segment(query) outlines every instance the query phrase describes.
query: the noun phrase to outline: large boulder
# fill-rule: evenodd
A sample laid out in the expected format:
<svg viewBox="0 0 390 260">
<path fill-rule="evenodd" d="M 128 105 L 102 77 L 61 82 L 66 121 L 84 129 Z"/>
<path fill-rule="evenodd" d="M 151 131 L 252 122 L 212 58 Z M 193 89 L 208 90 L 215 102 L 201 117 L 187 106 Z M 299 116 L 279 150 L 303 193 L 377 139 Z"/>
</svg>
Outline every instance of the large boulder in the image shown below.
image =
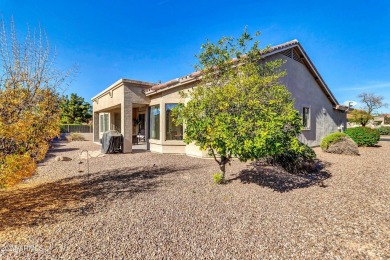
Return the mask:
<svg viewBox="0 0 390 260">
<path fill-rule="evenodd" d="M 338 140 L 332 143 L 327 147 L 329 148 L 324 149 L 325 152 L 338 154 L 355 155 L 359 155 L 359 152 L 357 144 L 350 138 L 348 137 L 343 137 Z"/>
</svg>

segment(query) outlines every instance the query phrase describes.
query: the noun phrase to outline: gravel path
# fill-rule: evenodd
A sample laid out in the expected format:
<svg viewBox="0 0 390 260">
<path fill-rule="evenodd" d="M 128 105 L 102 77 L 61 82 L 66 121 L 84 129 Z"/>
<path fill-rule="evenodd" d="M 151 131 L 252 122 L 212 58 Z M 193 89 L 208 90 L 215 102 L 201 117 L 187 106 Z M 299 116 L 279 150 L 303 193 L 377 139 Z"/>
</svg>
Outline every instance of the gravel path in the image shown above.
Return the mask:
<svg viewBox="0 0 390 260">
<path fill-rule="evenodd" d="M 294 176 L 269 167 L 256 167 L 248 163 L 233 162 L 228 168 L 229 184 L 214 186 L 211 175 L 218 170 L 214 160 L 199 159 L 180 155 L 164 155 L 138 151 L 132 154 L 115 154 L 90 159 L 90 175 L 85 163 L 78 165 L 79 152 L 84 149 L 91 151 L 99 150 L 101 146 L 88 142 L 62 143 L 53 150 L 39 167 L 38 174 L 15 188 L 0 192 L 0 258 L 123 259 L 158 259 L 162 258 L 181 259 L 205 258 L 232 259 L 311 258 L 316 259 L 355 258 L 390 259 L 390 137 L 384 137 L 377 148 L 359 148 L 360 156 L 345 156 L 322 153 L 320 149 L 314 149 L 325 167 L 320 173 L 307 176 Z M 56 155 L 68 156 L 72 161 L 54 161 Z"/>
</svg>

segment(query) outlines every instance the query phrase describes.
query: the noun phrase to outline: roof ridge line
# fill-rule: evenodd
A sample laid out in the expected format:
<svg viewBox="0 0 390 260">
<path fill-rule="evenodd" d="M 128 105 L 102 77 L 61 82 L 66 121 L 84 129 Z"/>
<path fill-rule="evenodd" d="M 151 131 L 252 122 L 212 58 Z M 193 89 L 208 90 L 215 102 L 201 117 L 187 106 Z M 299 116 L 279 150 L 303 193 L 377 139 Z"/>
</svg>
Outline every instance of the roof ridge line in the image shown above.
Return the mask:
<svg viewBox="0 0 390 260">
<path fill-rule="evenodd" d="M 200 76 L 201 72 L 201 71 L 195 71 L 191 73 L 184 76 L 173 79 L 170 80 L 163 83 L 160 83 L 155 85 L 150 88 L 145 90 L 145 93 L 151 93 L 156 92 L 161 89 L 168 87 L 170 87 L 178 83 L 183 79 L 194 78 Z M 269 51 L 263 54 L 266 54 L 275 51 L 279 49 L 291 46 L 294 46 L 299 44 L 299 42 L 296 38 L 292 40 L 275 46 L 271 46 Z"/>
</svg>

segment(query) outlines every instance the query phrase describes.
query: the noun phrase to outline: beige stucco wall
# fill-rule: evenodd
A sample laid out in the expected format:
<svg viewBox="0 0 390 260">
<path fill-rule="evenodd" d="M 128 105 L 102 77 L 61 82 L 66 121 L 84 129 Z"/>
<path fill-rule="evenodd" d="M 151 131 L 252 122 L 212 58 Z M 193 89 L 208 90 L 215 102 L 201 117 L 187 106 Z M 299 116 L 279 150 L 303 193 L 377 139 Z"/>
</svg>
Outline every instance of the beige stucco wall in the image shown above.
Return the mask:
<svg viewBox="0 0 390 260">
<path fill-rule="evenodd" d="M 207 151 L 201 151 L 198 146 L 194 144 L 190 144 L 186 145 L 183 141 L 175 140 L 166 140 L 165 108 L 165 104 L 174 103 L 185 103 L 189 100 L 183 99 L 179 93 L 181 91 L 187 92 L 186 91 L 196 86 L 196 82 L 192 82 L 179 87 L 166 90 L 160 93 L 155 94 L 151 96 L 151 101 L 150 106 L 155 105 L 160 105 L 160 140 L 156 140 L 150 139 L 150 151 L 154 152 L 163 153 L 174 153 L 185 154 L 190 156 L 199 157 L 208 157 Z"/>
<path fill-rule="evenodd" d="M 186 154 L 186 146 L 184 142 L 180 140 L 166 140 L 166 123 L 165 104 L 174 103 L 182 103 L 186 101 L 180 96 L 179 91 L 187 89 L 193 87 L 193 84 L 188 84 L 177 88 L 169 89 L 165 91 L 155 94 L 151 96 L 150 106 L 156 105 L 160 105 L 160 140 L 153 139 L 149 139 L 150 145 L 150 151 L 155 152 L 161 153 L 165 153 Z"/>
<path fill-rule="evenodd" d="M 97 112 L 106 111 L 113 107 L 117 106 L 122 104 L 123 100 L 124 90 L 124 86 L 120 86 L 110 91 L 105 93 L 94 101 L 93 102 L 93 112 Z"/>
<path fill-rule="evenodd" d="M 93 110 L 94 132 L 94 141 L 99 143 L 99 113 L 106 112 L 110 114 L 109 121 L 110 130 L 114 130 L 118 127 L 115 124 L 115 120 L 116 116 L 120 115 L 120 131 L 124 137 L 123 152 L 126 153 L 132 152 L 132 135 L 136 134 L 133 122 L 133 107 L 137 106 L 148 105 L 150 102 L 150 98 L 144 95 L 145 86 L 140 85 L 135 83 L 127 82 L 120 80 L 97 96 L 93 98 Z"/>
<path fill-rule="evenodd" d="M 99 113 L 106 112 L 110 113 L 110 120 L 109 125 L 111 130 L 116 129 L 113 125 L 114 117 L 113 109 L 116 112 L 120 111 L 120 107 L 123 102 L 124 90 L 124 86 L 115 86 L 109 91 L 107 91 L 96 97 L 93 101 L 93 123 L 94 127 L 93 128 L 94 134 L 93 138 L 94 142 L 99 142 L 100 138 L 99 130 L 100 132 L 99 123 Z"/>
</svg>

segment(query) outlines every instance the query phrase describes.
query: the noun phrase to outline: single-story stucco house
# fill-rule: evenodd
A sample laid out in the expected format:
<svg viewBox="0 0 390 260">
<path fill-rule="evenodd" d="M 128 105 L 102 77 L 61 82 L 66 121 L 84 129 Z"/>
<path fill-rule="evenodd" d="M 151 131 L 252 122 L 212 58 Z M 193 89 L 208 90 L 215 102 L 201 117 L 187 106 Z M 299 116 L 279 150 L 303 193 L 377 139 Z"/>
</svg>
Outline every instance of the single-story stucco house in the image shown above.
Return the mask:
<svg viewBox="0 0 390 260">
<path fill-rule="evenodd" d="M 183 101 L 178 92 L 194 87 L 198 81 L 199 71 L 192 74 L 163 83 L 157 84 L 135 80 L 121 79 L 116 82 L 92 98 L 93 106 L 93 120 L 94 142 L 99 142 L 103 132 L 110 130 L 117 130 L 122 133 L 124 138 L 123 153 L 132 152 L 132 146 L 136 139 L 137 134 L 141 133 L 146 136 L 146 149 L 153 152 L 186 154 L 192 156 L 206 156 L 206 152 L 200 151 L 194 144 L 186 145 L 183 141 L 183 127 L 175 126 L 172 122 L 170 114 L 171 108 Z M 327 86 L 297 39 L 283 44 L 272 47 L 270 51 L 263 55 L 265 61 L 277 59 L 282 59 L 286 61 L 282 68 L 286 70 L 287 75 L 281 79 L 292 94 L 295 101 L 295 108 L 302 114 L 304 129 L 299 137 L 301 141 L 311 146 L 318 146 L 323 137 L 346 127 L 346 107 L 339 104 Z"/>
</svg>

